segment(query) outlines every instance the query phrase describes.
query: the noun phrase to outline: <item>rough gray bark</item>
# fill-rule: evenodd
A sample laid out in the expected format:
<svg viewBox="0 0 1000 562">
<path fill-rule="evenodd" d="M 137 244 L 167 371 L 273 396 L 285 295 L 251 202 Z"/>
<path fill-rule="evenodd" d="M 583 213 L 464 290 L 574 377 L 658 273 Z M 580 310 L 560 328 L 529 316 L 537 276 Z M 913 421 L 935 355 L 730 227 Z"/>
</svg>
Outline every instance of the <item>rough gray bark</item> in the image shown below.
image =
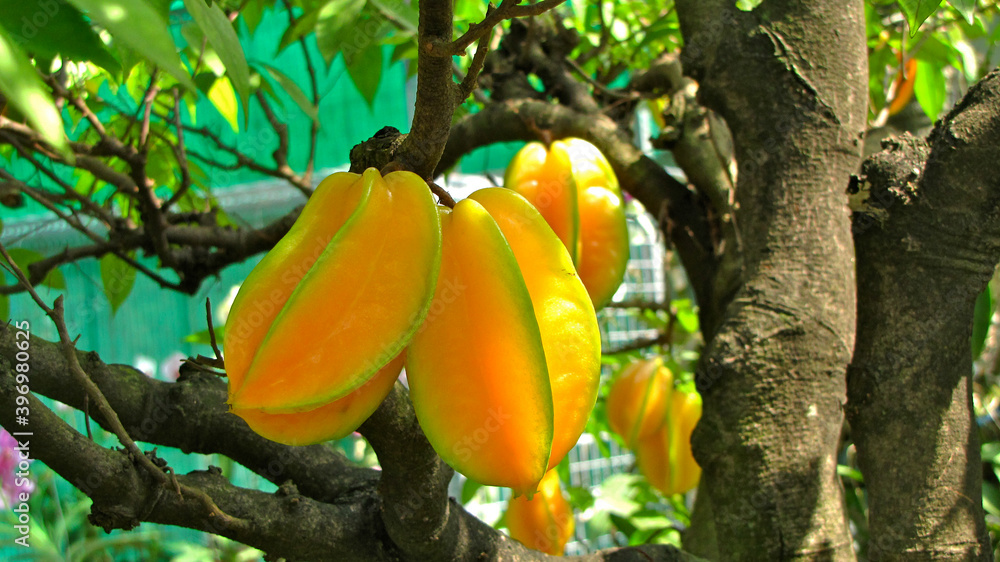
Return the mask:
<svg viewBox="0 0 1000 562">
<path fill-rule="evenodd" d="M 992 276 L 1000 254 L 1000 73 L 995 71 L 976 85 L 925 141 L 907 136 L 885 141 L 885 149 L 866 160 L 861 178 L 859 198 L 868 197 L 855 216 L 854 227 L 857 250 L 859 305 L 857 345 L 848 376 L 848 415 L 868 493 L 871 560 L 988 560 L 993 558 L 984 523 L 980 450 L 971 401 L 972 361 L 969 344 L 975 299 Z"/>
<path fill-rule="evenodd" d="M 704 415 L 692 439 L 696 458 L 704 469 L 701 501 L 710 501 L 721 560 L 848 560 L 854 558 L 835 467 L 845 391 L 845 370 L 853 349 L 855 305 L 852 244 L 844 191 L 861 158 L 860 138 L 865 124 L 867 62 L 863 2 L 767 1 L 751 12 L 741 12 L 728 0 L 687 0 L 676 3 L 686 44 L 681 55 L 685 70 L 700 83 L 699 99 L 724 118 L 731 129 L 739 168 L 736 195 L 736 224 L 740 233 L 743 262 L 742 284 L 726 309 L 719 332 L 709 335 L 696 378 L 704 401 Z"/>
</svg>

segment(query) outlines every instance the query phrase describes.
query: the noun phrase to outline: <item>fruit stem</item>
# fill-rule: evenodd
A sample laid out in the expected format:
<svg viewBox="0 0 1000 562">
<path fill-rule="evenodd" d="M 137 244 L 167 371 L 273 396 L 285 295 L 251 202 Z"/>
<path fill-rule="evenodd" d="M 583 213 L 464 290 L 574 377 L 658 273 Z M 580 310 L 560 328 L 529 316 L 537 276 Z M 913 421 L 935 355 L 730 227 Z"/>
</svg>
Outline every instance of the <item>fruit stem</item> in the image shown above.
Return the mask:
<svg viewBox="0 0 1000 562">
<path fill-rule="evenodd" d="M 447 191 L 432 180 L 428 179 L 426 182 L 430 189 L 439 199 L 439 203 L 453 209 L 456 203 Z"/>
</svg>

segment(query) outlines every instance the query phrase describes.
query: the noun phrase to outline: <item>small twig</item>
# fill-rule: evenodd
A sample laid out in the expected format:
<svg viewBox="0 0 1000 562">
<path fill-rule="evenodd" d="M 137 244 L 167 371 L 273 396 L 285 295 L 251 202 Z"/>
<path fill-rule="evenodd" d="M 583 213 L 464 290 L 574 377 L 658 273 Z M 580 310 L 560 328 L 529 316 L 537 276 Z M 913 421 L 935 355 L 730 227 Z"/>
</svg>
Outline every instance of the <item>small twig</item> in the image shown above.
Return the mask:
<svg viewBox="0 0 1000 562">
<path fill-rule="evenodd" d="M 632 97 L 630 94 L 621 92 L 616 92 L 608 88 L 603 84 L 591 76 L 574 60 L 570 58 L 566 58 L 565 61 L 570 67 L 574 71 L 589 84 L 602 93 L 610 97 L 621 98 L 628 98 Z"/>
<path fill-rule="evenodd" d="M 456 202 L 445 189 L 431 180 L 426 180 L 427 184 L 433 193 L 438 196 L 440 204 L 444 205 L 450 208 L 454 208 Z"/>
<path fill-rule="evenodd" d="M 610 42 L 610 28 L 605 21 L 603 5 L 603 0 L 598 0 L 596 8 L 597 8 L 599 23 L 601 29 L 600 38 L 598 45 L 581 55 L 578 62 L 580 65 L 584 64 L 605 50 Z"/>
<path fill-rule="evenodd" d="M 115 411 L 110 405 L 100 389 L 83 369 L 79 361 L 73 341 L 69 335 L 64 318 L 63 295 L 57 297 L 52 307 L 48 306 L 35 290 L 22 271 L 11 258 L 4 246 L 0 242 L 0 253 L 10 266 L 12 272 L 19 282 L 25 285 L 28 292 L 36 303 L 54 323 L 58 332 L 63 353 L 67 361 L 70 373 L 84 390 L 88 400 L 93 400 L 100 414 L 134 461 L 143 466 L 155 480 L 164 486 L 171 480 L 170 476 L 139 449 L 138 445 L 131 439 Z M 222 512 L 205 492 L 184 486 L 177 486 L 177 491 L 181 497 L 186 496 L 199 500 L 205 507 L 210 517 L 218 517 L 223 523 L 235 526 L 243 526 L 243 522 Z"/>
<path fill-rule="evenodd" d="M 150 123 L 150 119 L 152 111 L 153 100 L 159 92 L 159 87 L 157 84 L 157 69 L 154 68 L 150 76 L 149 84 L 145 92 L 142 100 L 143 116 L 141 123 L 140 134 L 138 145 L 138 149 L 140 153 L 144 154 L 148 152 L 148 143 Z"/>
<path fill-rule="evenodd" d="M 13 146 L 20 156 L 27 160 L 40 172 L 56 183 L 64 192 L 68 196 L 81 204 L 86 210 L 106 224 L 111 224 L 112 216 L 88 198 L 77 193 L 75 189 L 56 174 L 49 166 L 45 166 L 28 151 L 12 133 L 0 130 L 0 137 Z M 0 167 L 0 174 L 9 181 L 19 181 L 5 170 Z"/>
<path fill-rule="evenodd" d="M 180 95 L 178 89 L 174 87 L 172 94 L 174 99 L 173 120 L 173 124 L 176 130 L 177 140 L 176 144 L 170 143 L 178 163 L 181 174 L 181 179 L 180 184 L 174 194 L 163 206 L 164 213 L 173 205 L 178 202 L 188 190 L 192 184 L 184 137 L 184 130 L 181 125 L 180 108 Z"/>
<path fill-rule="evenodd" d="M 181 285 L 169 281 L 155 272 L 130 257 L 122 250 L 114 246 L 114 242 L 105 240 L 85 227 L 80 221 L 72 215 L 66 214 L 31 188 L 25 185 L 20 188 L 34 200 L 53 213 L 60 219 L 99 245 L 107 244 L 109 251 L 154 281 L 162 287 L 179 290 Z"/>
<path fill-rule="evenodd" d="M 612 350 L 602 351 L 602 355 L 608 355 L 644 349 L 654 346 L 668 344 L 670 341 L 670 335 L 665 331 L 660 333 L 656 338 L 646 338 L 635 341 L 627 345 Z"/>
<path fill-rule="evenodd" d="M 460 96 L 463 101 L 473 92 L 476 86 L 479 75 L 484 67 L 486 56 L 489 51 L 489 47 L 493 34 L 493 29 L 492 27 L 487 30 L 485 35 L 479 39 L 475 53 L 469 69 L 465 77 L 461 83 Z M 487 13 L 487 17 L 492 9 L 490 8 Z"/>
<path fill-rule="evenodd" d="M 84 393 L 84 398 L 83 411 L 84 415 L 85 427 L 88 440 L 93 441 L 93 437 L 90 423 L 89 400 L 90 402 L 89 394 Z"/>
<path fill-rule="evenodd" d="M 432 42 L 431 48 L 428 52 L 437 56 L 454 56 L 461 55 L 472 44 L 491 31 L 496 25 L 505 20 L 539 15 L 565 2 L 567 0 L 543 0 L 537 3 L 522 6 L 518 4 L 521 0 L 503 0 L 497 9 L 487 13 L 482 22 L 470 25 L 469 30 L 457 39 L 451 42 L 443 43 Z"/>
<path fill-rule="evenodd" d="M 216 359 L 221 362 L 222 360 L 222 354 L 217 345 L 215 333 L 213 325 L 212 311 L 210 303 L 210 299 L 206 296 L 206 311 L 207 327 L 210 339 L 210 343 L 215 355 Z"/>
<path fill-rule="evenodd" d="M 237 169 L 241 167 L 245 167 L 253 171 L 269 176 L 285 180 L 294 186 L 303 189 L 311 189 L 311 184 L 305 180 L 304 176 L 298 176 L 289 169 L 269 168 L 260 164 L 254 159 L 222 141 L 221 137 L 204 127 L 192 127 L 184 124 L 183 129 L 209 139 L 220 149 L 236 158 L 237 162 L 229 168 L 208 157 L 200 155 L 189 149 L 188 154 L 214 166 L 226 169 Z"/>
<path fill-rule="evenodd" d="M 636 308 L 646 310 L 671 312 L 670 303 L 662 303 L 638 300 L 625 300 L 627 301 L 616 302 L 612 302 L 605 305 L 605 308 L 625 309 Z"/>
<path fill-rule="evenodd" d="M 295 174 L 290 165 L 288 159 L 290 149 L 290 145 L 288 131 L 288 126 L 279 119 L 273 111 L 269 103 L 261 90 L 257 90 L 254 94 L 260 105 L 268 122 L 278 137 L 278 146 L 272 154 L 278 169 L 294 176 Z M 311 194 L 311 185 L 309 186 L 292 183 L 307 199 Z M 308 182 L 311 178 L 304 178 L 304 183 Z M 313 162 L 312 157 L 309 162 Z"/>
<path fill-rule="evenodd" d="M 312 100 L 314 107 L 318 107 L 320 100 L 316 71 L 304 36 L 299 38 L 299 43 L 302 51 L 310 81 Z M 304 183 L 311 187 L 313 173 L 314 169 L 319 127 L 318 120 L 311 120 L 309 153 L 308 157 L 306 170 L 303 175 Z M 289 19 L 289 25 L 294 26 L 295 20 L 290 0 L 285 0 L 284 3 Z"/>
</svg>

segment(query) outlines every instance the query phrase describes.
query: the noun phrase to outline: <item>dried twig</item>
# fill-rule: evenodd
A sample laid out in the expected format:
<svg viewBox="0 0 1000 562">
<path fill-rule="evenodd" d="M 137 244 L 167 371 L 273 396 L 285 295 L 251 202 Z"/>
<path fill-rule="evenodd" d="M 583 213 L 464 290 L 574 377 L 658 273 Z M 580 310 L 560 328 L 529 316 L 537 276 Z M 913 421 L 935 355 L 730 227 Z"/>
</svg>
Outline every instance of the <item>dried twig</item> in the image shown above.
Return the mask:
<svg viewBox="0 0 1000 562">
<path fill-rule="evenodd" d="M 204 491 L 180 485 L 172 475 L 165 472 L 143 453 L 129 435 L 117 415 L 101 391 L 83 369 L 79 361 L 73 341 L 70 337 L 64 319 L 63 296 L 57 297 L 52 307 L 48 306 L 35 290 L 22 271 L 11 258 L 4 246 L 0 242 L 0 253 L 10 266 L 10 270 L 21 284 L 23 284 L 35 302 L 53 322 L 57 329 L 63 353 L 67 361 L 71 375 L 84 390 L 88 401 L 93 401 L 98 411 L 134 461 L 143 466 L 156 481 L 163 485 L 173 485 L 180 495 L 194 498 L 202 503 L 210 517 L 216 518 L 224 525 L 238 528 L 244 526 L 244 522 L 221 511 Z"/>
</svg>

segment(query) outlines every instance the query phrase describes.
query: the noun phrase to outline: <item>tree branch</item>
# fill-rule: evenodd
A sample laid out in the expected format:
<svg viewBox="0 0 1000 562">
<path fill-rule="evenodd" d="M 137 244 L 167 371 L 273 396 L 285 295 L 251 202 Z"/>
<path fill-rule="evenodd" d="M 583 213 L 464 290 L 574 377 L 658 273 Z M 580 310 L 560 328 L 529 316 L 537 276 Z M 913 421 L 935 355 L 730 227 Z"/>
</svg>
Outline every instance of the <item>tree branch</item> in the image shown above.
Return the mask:
<svg viewBox="0 0 1000 562">
<path fill-rule="evenodd" d="M 258 437 L 242 420 L 226 411 L 226 384 L 213 375 L 184 371 L 177 383 L 158 382 L 125 365 L 105 365 L 96 354 L 76 351 L 77 356 L 130 431 L 144 442 L 176 447 L 186 452 L 224 454 L 282 487 L 273 494 L 233 487 L 213 468 L 176 477 L 181 485 L 204 492 L 223 510 L 247 524 L 228 527 L 202 515 L 201 507 L 168 491 L 160 493 L 124 455 L 101 448 L 70 428 L 31 395 L 32 454 L 94 499 L 91 520 L 107 528 L 130 528 L 144 520 L 216 533 L 289 559 L 339 560 L 361 558 L 368 560 L 423 560 L 426 553 L 453 553 L 456 560 L 553 560 L 544 554 L 529 550 L 470 515 L 447 495 L 447 478 L 452 471 L 438 459 L 417 426 L 405 392 L 399 386 L 362 429 L 380 455 L 381 472 L 354 466 L 327 446 L 289 447 Z M 83 407 L 83 395 L 65 381 L 66 360 L 56 345 L 31 336 L 31 390 L 79 409 Z M 14 326 L 0 326 L 0 426 L 18 428 L 13 418 L 16 394 L 11 364 L 17 354 Z M 698 561 L 670 546 L 657 545 L 607 550 L 573 559 L 582 562 Z M 442 532 L 429 536 L 401 526 L 408 522 L 423 529 L 440 528 Z M 107 421 L 95 411 L 93 419 L 102 425 Z"/>
<path fill-rule="evenodd" d="M 433 51 L 441 56 L 453 56 L 463 54 L 468 47 L 491 32 L 495 26 L 505 20 L 539 15 L 558 6 L 567 0 L 543 0 L 534 4 L 519 5 L 521 0 L 502 0 L 500 6 L 494 10 L 488 12 L 484 20 L 476 24 L 471 25 L 468 31 L 456 40 L 443 44 L 435 45 Z"/>
<path fill-rule="evenodd" d="M 980 449 L 971 398 L 972 361 L 969 344 L 975 299 L 991 278 L 1000 256 L 1000 164 L 1000 72 L 994 71 L 978 83 L 935 128 L 926 142 L 909 136 L 884 141 L 884 150 L 866 159 L 859 182 L 867 200 L 853 216 L 858 276 L 858 330 L 856 350 L 848 372 L 848 403 L 846 408 L 868 494 L 871 556 L 887 559 L 920 557 L 988 560 L 993 556 L 984 524 Z"/>
<path fill-rule="evenodd" d="M 410 131 L 403 139 L 395 158 L 407 169 L 413 171 L 422 177 L 430 177 L 440 157 L 448 138 L 452 117 L 459 101 L 459 86 L 453 82 L 451 56 L 438 56 L 434 53 L 435 45 L 450 42 L 452 37 L 454 8 L 451 0 L 419 0 L 417 88 L 413 120 Z"/>
</svg>

